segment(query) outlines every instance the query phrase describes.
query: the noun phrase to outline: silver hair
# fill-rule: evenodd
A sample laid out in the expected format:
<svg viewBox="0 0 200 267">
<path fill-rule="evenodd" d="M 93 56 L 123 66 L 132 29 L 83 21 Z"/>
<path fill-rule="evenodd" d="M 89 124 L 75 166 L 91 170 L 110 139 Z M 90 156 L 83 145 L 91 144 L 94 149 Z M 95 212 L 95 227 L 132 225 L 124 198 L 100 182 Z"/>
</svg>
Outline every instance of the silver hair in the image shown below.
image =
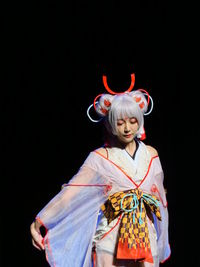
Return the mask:
<svg viewBox="0 0 200 267">
<path fill-rule="evenodd" d="M 113 96 L 106 94 L 101 97 L 99 101 L 99 105 L 97 105 L 97 113 L 102 116 L 106 116 L 107 121 L 109 125 L 107 125 L 107 127 L 108 131 L 115 135 L 117 134 L 117 120 L 122 119 L 128 118 L 132 118 L 133 117 L 137 119 L 138 125 L 138 131 L 136 132 L 136 136 L 140 136 L 143 131 L 144 121 L 144 113 L 146 112 L 147 108 L 147 102 L 145 97 L 143 93 L 142 93 L 138 91 L 136 92 L 126 93 Z M 111 103 L 111 105 L 107 109 L 107 113 L 103 115 L 101 111 L 102 103 L 106 102 L 101 100 L 104 99 L 102 100 L 108 99 Z M 136 97 L 141 98 L 140 103 L 142 100 L 143 104 L 143 108 L 141 108 L 139 104 L 136 100 Z"/>
</svg>

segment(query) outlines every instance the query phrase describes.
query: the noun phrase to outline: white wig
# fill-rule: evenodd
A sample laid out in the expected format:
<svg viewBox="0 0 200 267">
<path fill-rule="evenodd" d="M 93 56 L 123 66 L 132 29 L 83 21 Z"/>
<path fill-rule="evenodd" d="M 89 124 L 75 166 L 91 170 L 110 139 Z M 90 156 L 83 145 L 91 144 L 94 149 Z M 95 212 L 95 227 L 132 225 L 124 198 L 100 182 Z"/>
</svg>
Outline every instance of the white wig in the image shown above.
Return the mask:
<svg viewBox="0 0 200 267">
<path fill-rule="evenodd" d="M 107 127 L 109 131 L 111 131 L 115 136 L 117 132 L 116 130 L 117 128 L 117 120 L 120 119 L 131 118 L 133 117 L 137 119 L 138 125 L 138 130 L 136 134 L 137 137 L 140 137 L 143 132 L 144 122 L 144 114 L 147 110 L 148 106 L 146 99 L 143 93 L 139 91 L 135 91 L 133 92 L 120 94 L 112 96 L 114 95 L 105 94 L 101 96 L 96 107 L 96 111 L 100 116 L 105 117 L 106 117 L 110 127 Z"/>
</svg>

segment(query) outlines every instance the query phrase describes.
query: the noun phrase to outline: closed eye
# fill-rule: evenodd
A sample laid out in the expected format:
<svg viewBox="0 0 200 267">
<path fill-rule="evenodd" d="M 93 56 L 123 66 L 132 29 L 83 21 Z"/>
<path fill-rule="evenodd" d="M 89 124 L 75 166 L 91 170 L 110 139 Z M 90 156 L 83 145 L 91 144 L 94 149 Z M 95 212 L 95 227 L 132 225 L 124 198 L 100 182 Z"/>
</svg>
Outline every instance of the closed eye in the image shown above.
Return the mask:
<svg viewBox="0 0 200 267">
<path fill-rule="evenodd" d="M 118 127 L 119 126 L 123 125 L 124 122 L 117 122 Z"/>
<path fill-rule="evenodd" d="M 137 122 L 137 119 L 135 118 L 131 118 L 130 121 L 131 124 L 133 124 Z"/>
</svg>

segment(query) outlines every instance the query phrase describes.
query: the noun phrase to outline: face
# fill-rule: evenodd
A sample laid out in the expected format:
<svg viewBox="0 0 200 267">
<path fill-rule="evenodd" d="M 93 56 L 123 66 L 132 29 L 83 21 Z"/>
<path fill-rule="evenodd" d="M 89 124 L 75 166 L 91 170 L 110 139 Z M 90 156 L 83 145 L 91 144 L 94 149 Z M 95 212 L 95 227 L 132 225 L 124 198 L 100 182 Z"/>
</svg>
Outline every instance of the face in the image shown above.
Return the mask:
<svg viewBox="0 0 200 267">
<path fill-rule="evenodd" d="M 120 142 L 127 144 L 133 141 L 133 140 L 138 129 L 138 123 L 136 118 L 132 117 L 133 118 L 118 119 L 117 122 L 117 129 L 116 127 L 117 132 L 117 136 Z"/>
</svg>

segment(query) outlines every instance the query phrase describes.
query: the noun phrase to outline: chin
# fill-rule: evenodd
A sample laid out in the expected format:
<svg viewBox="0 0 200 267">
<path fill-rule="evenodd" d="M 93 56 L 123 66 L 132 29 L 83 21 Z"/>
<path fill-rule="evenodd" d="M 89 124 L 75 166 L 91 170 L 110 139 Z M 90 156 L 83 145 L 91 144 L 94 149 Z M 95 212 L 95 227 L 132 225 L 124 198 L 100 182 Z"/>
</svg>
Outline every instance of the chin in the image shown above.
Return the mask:
<svg viewBox="0 0 200 267">
<path fill-rule="evenodd" d="M 122 140 L 121 141 L 126 144 L 131 143 L 134 139 L 134 137 L 130 137 L 132 138 L 125 138 Z"/>
</svg>

